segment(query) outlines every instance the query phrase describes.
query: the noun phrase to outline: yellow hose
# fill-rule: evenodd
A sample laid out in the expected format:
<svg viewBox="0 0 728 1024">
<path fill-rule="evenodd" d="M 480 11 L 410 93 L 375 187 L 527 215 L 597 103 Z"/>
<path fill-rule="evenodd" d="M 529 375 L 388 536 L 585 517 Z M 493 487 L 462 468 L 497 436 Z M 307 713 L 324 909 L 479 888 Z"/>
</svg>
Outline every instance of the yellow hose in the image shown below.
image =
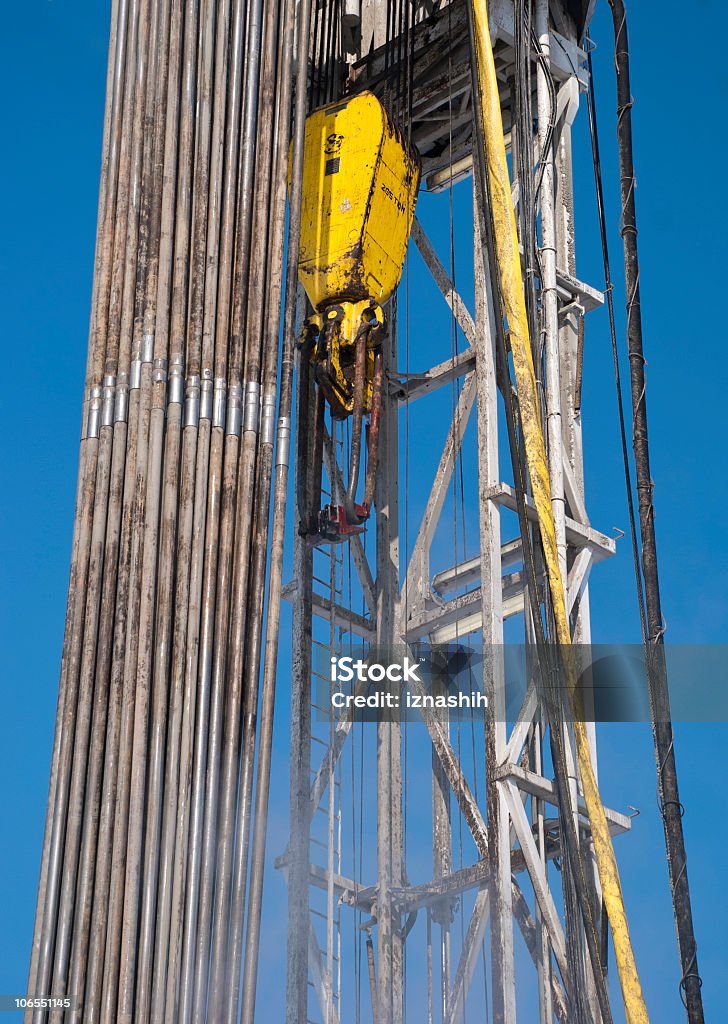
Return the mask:
<svg viewBox="0 0 728 1024">
<path fill-rule="evenodd" d="M 551 593 L 557 638 L 563 650 L 569 696 L 572 706 L 577 759 L 604 900 L 609 920 L 627 1020 L 628 1024 L 648 1024 L 648 1017 L 631 942 L 616 861 L 606 818 L 594 774 L 586 729 L 580 714 L 576 670 L 558 556 L 545 445 L 540 423 L 537 389 L 529 335 L 520 262 L 516 224 L 507 165 L 499 95 L 488 23 L 486 0 L 472 0 L 481 119 L 497 256 L 505 314 L 507 320 L 526 454 Z"/>
</svg>

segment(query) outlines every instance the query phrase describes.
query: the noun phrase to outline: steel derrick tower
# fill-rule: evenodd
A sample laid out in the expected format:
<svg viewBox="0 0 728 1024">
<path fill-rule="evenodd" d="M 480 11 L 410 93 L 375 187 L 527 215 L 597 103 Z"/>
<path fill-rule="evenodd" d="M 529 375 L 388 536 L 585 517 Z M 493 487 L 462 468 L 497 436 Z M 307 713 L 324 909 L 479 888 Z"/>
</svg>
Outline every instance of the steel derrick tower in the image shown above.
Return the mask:
<svg viewBox="0 0 728 1024">
<path fill-rule="evenodd" d="M 427 989 L 429 1019 L 461 1020 L 467 1005 L 484 1012 L 482 982 L 479 1000 L 472 992 L 487 936 L 487 982 L 494 1020 L 601 1019 L 582 929 L 562 908 L 574 893 L 562 892 L 549 865 L 560 849 L 558 788 L 544 772 L 544 721 L 533 684 L 513 725 L 507 727 L 502 677 L 488 680 L 493 715 L 486 727 L 478 799 L 473 774 L 455 749 L 455 730 L 433 716 L 425 717 L 430 753 L 418 748 L 421 769 L 432 776 L 432 877 L 418 885 L 410 884 L 403 842 L 403 732 L 412 725 L 378 724 L 376 763 L 376 867 L 372 877 L 345 877 L 338 834 L 347 796 L 335 769 L 355 728 L 342 721 L 332 732 L 305 711 L 322 691 L 319 677 L 326 668 L 316 653 L 327 633 L 343 652 L 349 643 L 481 642 L 490 651 L 503 644 L 505 623 L 524 622 L 524 640 L 535 642 L 512 468 L 502 459 L 498 318 L 484 214 L 487 204 L 478 171 L 473 45 L 468 5 L 457 2 L 415 15 L 404 46 L 398 46 L 383 10 L 374 5 L 362 11 L 360 47 L 349 72 L 352 90 L 371 88 L 402 115 L 421 157 L 424 187 L 440 195 L 441 217 L 446 221 L 451 183 L 473 176 L 472 254 L 473 302 L 464 301 L 451 278 L 447 254 L 440 256 L 417 219 L 412 239 L 430 273 L 429 288 L 448 305 L 465 342 L 456 354 L 445 331 L 436 364 L 399 379 L 404 364 L 402 340 L 393 329 L 384 346 L 390 385 L 383 394 L 383 442 L 376 503 L 376 554 L 368 561 L 359 537 L 348 541 L 365 613 L 347 605 L 333 548 L 311 550 L 299 538 L 295 565 L 293 705 L 304 709 L 292 730 L 292 792 L 300 794 L 289 853 L 280 862 L 289 872 L 289 1019 L 343 1020 L 346 985 L 342 918 L 354 910 L 368 938 L 365 986 L 375 1020 L 401 1021 L 405 1014 L 407 983 Z M 615 553 L 615 541 L 589 524 L 584 491 L 580 411 L 582 318 L 604 302 L 602 293 L 577 278 L 573 214 L 571 131 L 587 81 L 581 44 L 585 15 L 558 4 L 537 6 L 533 22 L 542 60 L 513 24 L 523 6 L 492 4 L 488 15 L 517 202 L 523 173 L 533 173 L 533 164 L 516 147 L 532 149 L 552 134 L 540 174 L 541 325 L 552 498 L 574 639 L 587 644 L 590 638 L 588 582 L 593 564 Z M 401 526 L 405 483 L 399 472 L 406 410 L 416 402 L 427 405 L 441 388 L 456 394 L 449 427 L 437 405 L 430 437 L 440 456 L 430 469 L 432 486 L 406 550 Z M 462 462 L 477 479 L 479 555 L 449 563 L 432 546 L 443 518 L 452 517 L 451 492 Z M 575 782 L 573 740 L 564 723 L 563 735 L 572 775 L 572 800 L 582 854 L 599 886 Z M 516 1000 L 516 935 L 523 938 L 536 980 L 529 1009 Z M 463 821 L 471 839 L 470 862 L 455 868 L 454 853 Z M 521 140 L 518 106 L 527 102 L 537 129 L 525 145 Z M 629 831 L 629 817 L 607 810 L 611 834 Z M 469 423 L 475 442 L 461 455 Z M 533 61 L 523 84 L 518 64 Z M 536 522 L 535 508 L 527 499 L 529 526 Z M 461 241 L 458 273 L 465 274 Z M 333 471 L 331 491 L 342 484 Z"/>
<path fill-rule="evenodd" d="M 28 1010 L 27 1021 L 230 1022 L 268 1018 L 256 988 L 259 969 L 284 973 L 287 1022 L 403 1024 L 408 1015 L 451 1024 L 473 1015 L 503 1023 L 612 1021 L 606 975 L 616 973 L 629 1024 L 647 1021 L 611 840 L 630 829 L 630 817 L 602 805 L 598 790 L 596 731 L 577 680 L 579 650 L 591 644 L 589 593 L 592 567 L 615 553 L 615 541 L 589 521 L 580 410 L 585 321 L 611 294 L 579 279 L 574 211 L 572 124 L 585 114 L 591 79 L 586 31 L 594 5 L 570 0 L 394 0 L 113 0 L 95 273 L 70 588 L 29 992 L 63 994 L 68 1004 Z M 463 652 L 466 678 L 479 665 L 488 713 L 449 717 L 420 698 L 416 714 L 359 720 L 332 705 L 332 661 L 389 652 L 419 665 L 420 650 Z M 688 1020 L 703 1021 L 668 711 L 654 731 Z M 274 721 L 283 722 L 290 707 L 290 834 L 284 850 L 266 846 Z M 625 224 L 635 232 L 624 20 L 614 0 Z M 641 503 L 649 470 L 640 386 L 641 331 L 635 334 L 636 244 L 626 238 L 634 416 L 644 428 L 635 462 Z M 286 956 L 268 963 L 263 882 L 274 855 L 288 892 Z M 646 646 L 662 644 L 651 518 L 640 505 L 644 568 Z M 507 682 L 507 648 L 521 644 L 528 672 L 515 706 Z M 279 659 L 281 601 L 292 606 L 291 685 Z M 651 697 L 659 705 L 665 670 L 656 654 L 650 669 Z M 344 697 L 368 692 L 350 681 Z"/>
</svg>

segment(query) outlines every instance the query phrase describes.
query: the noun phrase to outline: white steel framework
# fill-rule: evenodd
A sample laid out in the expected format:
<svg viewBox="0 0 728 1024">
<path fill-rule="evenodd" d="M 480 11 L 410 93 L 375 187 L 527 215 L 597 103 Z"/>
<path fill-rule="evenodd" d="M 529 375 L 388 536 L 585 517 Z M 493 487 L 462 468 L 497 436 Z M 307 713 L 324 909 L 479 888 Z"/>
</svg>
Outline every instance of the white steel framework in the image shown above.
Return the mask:
<svg viewBox="0 0 728 1024">
<path fill-rule="evenodd" d="M 481 642 L 488 653 L 504 645 L 506 623 L 521 621 L 524 642 L 533 643 L 521 539 L 514 527 L 516 500 L 511 468 L 503 466 L 503 416 L 497 359 L 495 302 L 482 230 L 484 203 L 477 181 L 473 186 L 473 303 L 465 300 L 419 219 L 411 239 L 430 272 L 432 294 L 440 293 L 467 345 L 447 358 L 449 339 L 443 338 L 442 358 L 427 370 L 403 374 L 395 308 L 389 310 L 390 332 L 385 344 L 386 379 L 375 527 L 342 548 L 310 548 L 297 536 L 294 579 L 284 593 L 294 603 L 291 762 L 291 839 L 279 863 L 289 882 L 288 1022 L 362 1020 L 401 1024 L 410 1006 L 432 1020 L 455 1024 L 474 1005 L 500 1022 L 578 1020 L 575 991 L 583 991 L 591 1021 L 601 1021 L 579 919 L 569 908 L 569 880 L 554 868 L 561 858 L 558 799 L 544 745 L 545 722 L 533 679 L 516 714 L 507 714 L 502 664 L 496 656 L 482 659 L 491 713 L 485 719 L 481 765 L 464 766 L 460 736 L 435 711 L 423 714 L 427 744 L 411 741 L 398 721 L 353 726 L 346 719 L 322 721 L 320 651 L 335 655 L 353 644 Z M 543 171 L 539 220 L 545 414 L 554 510 L 574 641 L 590 643 L 589 583 L 592 566 L 615 553 L 615 541 L 590 525 L 585 497 L 580 403 L 583 316 L 603 303 L 603 295 L 576 277 L 570 130 L 586 80 L 574 21 L 558 1 L 535 5 L 535 29 L 557 87 L 553 143 Z M 415 34 L 411 136 L 421 148 L 428 191 L 445 191 L 473 173 L 470 49 L 465 4 L 421 12 Z M 432 447 L 437 436 L 442 449 L 412 543 L 401 535 L 406 479 L 402 473 L 405 413 L 416 402 L 428 403 L 446 387 L 455 395 L 449 425 L 433 417 Z M 477 477 L 478 553 L 449 565 L 436 541 L 462 463 Z M 430 777 L 432 843 L 430 878 L 411 884 L 406 831 L 406 779 L 414 757 L 421 777 Z M 382 8 L 373 0 L 363 3 L 360 58 L 350 69 L 356 86 L 385 87 Z M 365 831 L 342 845 L 342 822 L 354 817 L 354 793 L 341 783 L 341 764 L 373 752 L 376 732 L 376 766 L 359 794 L 359 812 L 371 812 L 370 842 L 377 856 L 362 855 Z M 496 0 L 490 14 L 507 130 L 511 120 L 515 4 Z M 588 860 L 590 842 L 567 723 L 562 725 L 580 843 Z M 333 500 L 340 500 L 343 487 L 339 465 L 344 433 L 326 439 L 325 466 Z M 534 65 L 535 144 L 544 140 L 549 116 L 543 70 Z M 629 830 L 631 819 L 615 810 L 606 810 L 613 835 Z M 534 970 L 532 987 L 515 984 L 527 961 Z M 468 863 L 455 864 L 455 848 L 471 851 Z M 349 564 L 353 585 L 343 586 L 344 565 Z M 597 872 L 592 871 L 595 905 L 599 905 Z M 473 456 L 464 454 L 469 423 Z M 482 975 L 486 990 L 474 993 L 475 979 Z"/>
</svg>

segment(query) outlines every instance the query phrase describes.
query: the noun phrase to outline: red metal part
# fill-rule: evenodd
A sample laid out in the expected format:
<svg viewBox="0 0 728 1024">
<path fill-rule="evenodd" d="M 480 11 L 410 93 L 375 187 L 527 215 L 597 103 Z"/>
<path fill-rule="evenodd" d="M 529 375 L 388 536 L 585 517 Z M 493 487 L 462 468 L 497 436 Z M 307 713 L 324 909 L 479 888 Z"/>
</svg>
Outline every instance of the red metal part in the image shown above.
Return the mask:
<svg viewBox="0 0 728 1024">
<path fill-rule="evenodd" d="M 358 504 L 354 506 L 359 522 L 356 526 L 348 522 L 345 508 L 341 505 L 326 504 L 318 514 L 318 532 L 308 534 L 308 542 L 314 546 L 324 543 L 339 543 L 347 541 L 352 535 L 364 533 L 365 529 L 364 525 L 370 514 L 370 508 L 364 504 Z"/>
</svg>

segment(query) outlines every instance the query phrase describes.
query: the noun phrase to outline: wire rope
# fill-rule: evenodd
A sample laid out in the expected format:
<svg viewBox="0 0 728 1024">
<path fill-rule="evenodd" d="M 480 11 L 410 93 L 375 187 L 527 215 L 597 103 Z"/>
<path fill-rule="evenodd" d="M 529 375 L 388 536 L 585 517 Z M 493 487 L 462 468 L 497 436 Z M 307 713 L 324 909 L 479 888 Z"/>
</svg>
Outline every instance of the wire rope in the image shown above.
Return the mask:
<svg viewBox="0 0 728 1024">
<path fill-rule="evenodd" d="M 611 274 L 605 212 L 594 81 L 592 61 L 592 48 L 590 44 L 587 53 L 587 64 L 589 76 L 589 87 L 587 93 L 587 106 L 599 225 L 605 285 L 605 294 L 608 312 L 618 414 L 623 468 L 628 508 L 630 535 L 637 598 L 643 646 L 647 655 L 649 647 L 646 613 L 633 492 L 633 485 L 627 437 L 617 339 L 613 292 L 614 288 Z"/>
</svg>

